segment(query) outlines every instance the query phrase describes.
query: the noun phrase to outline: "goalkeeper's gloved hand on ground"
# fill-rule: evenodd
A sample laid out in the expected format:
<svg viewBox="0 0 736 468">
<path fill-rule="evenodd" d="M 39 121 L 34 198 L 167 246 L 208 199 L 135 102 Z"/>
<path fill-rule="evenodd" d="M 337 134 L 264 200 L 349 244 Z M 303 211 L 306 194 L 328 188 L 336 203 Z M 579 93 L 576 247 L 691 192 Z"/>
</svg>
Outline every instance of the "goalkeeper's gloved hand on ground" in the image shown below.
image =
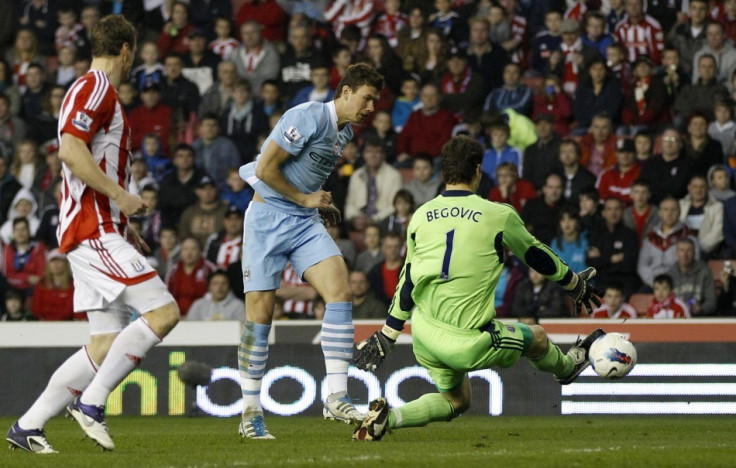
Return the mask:
<svg viewBox="0 0 736 468">
<path fill-rule="evenodd" d="M 357 350 L 353 358 L 354 365 L 361 370 L 374 371 L 379 367 L 385 358 L 392 350 L 400 332 L 384 324 L 382 331 L 373 333 L 368 339 L 361 342 L 357 345 Z"/>
<path fill-rule="evenodd" d="M 565 293 L 572 298 L 574 306 L 574 315 L 579 316 L 584 306 L 588 314 L 591 314 L 593 310 L 591 303 L 597 307 L 601 305 L 600 297 L 604 294 L 588 282 L 596 275 L 596 271 L 594 267 L 589 267 L 581 272 L 573 275 L 573 279 L 564 289 Z"/>
</svg>

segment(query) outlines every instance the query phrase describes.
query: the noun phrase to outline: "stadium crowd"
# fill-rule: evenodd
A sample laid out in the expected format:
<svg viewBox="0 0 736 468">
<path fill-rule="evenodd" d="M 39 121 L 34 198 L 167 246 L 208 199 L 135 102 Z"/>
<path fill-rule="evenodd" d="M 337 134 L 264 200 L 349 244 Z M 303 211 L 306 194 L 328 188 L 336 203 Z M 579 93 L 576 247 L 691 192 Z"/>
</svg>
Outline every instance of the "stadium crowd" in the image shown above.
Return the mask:
<svg viewBox="0 0 736 468">
<path fill-rule="evenodd" d="M 66 257 L 57 250 L 60 180 L 57 125 L 66 89 L 90 67 L 89 31 L 104 14 L 124 14 L 139 30 L 137 65 L 118 93 L 132 126 L 131 188 L 154 208 L 129 222 L 151 246 L 149 261 L 166 281 L 186 319 L 244 319 L 240 254 L 244 216 L 254 192 L 238 174 L 239 166 L 254 159 L 265 137 L 287 109 L 308 101 L 329 101 L 347 66 L 360 61 L 372 64 L 387 80 L 373 115 L 355 130 L 357 138 L 347 146 L 325 186 L 343 215 L 343 224 L 329 228 L 349 267 L 355 318 L 384 318 L 399 279 L 406 229 L 415 209 L 442 191 L 437 159 L 443 144 L 454 135 L 467 134 L 486 147 L 478 196 L 515 206 L 532 233 L 547 244 L 577 272 L 591 265 L 599 271 L 596 283 L 604 292 L 604 305 L 592 315 L 601 318 L 673 318 L 736 314 L 736 281 L 728 260 L 736 256 L 736 120 L 736 0 L 541 0 L 83 0 L 0 0 L 0 288 L 3 292 L 0 320 L 83 320 L 72 312 L 73 283 Z M 558 287 L 510 255 L 496 293 L 498 316 L 530 320 L 571 316 Z M 277 293 L 278 318 L 322 318 L 325 302 L 287 266 Z"/>
</svg>

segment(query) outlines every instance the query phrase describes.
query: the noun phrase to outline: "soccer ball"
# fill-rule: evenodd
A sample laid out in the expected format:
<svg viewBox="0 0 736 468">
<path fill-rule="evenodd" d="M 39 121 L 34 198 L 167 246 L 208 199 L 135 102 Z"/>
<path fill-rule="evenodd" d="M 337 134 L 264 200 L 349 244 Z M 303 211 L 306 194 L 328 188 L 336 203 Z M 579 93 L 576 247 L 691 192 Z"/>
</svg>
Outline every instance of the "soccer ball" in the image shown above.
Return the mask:
<svg viewBox="0 0 736 468">
<path fill-rule="evenodd" d="M 636 364 L 637 360 L 637 355 L 635 347 L 624 335 L 617 333 L 609 333 L 598 338 L 591 346 L 589 352 L 589 360 L 594 370 L 599 376 L 609 379 L 619 379 L 625 377 L 633 368 Z"/>
</svg>

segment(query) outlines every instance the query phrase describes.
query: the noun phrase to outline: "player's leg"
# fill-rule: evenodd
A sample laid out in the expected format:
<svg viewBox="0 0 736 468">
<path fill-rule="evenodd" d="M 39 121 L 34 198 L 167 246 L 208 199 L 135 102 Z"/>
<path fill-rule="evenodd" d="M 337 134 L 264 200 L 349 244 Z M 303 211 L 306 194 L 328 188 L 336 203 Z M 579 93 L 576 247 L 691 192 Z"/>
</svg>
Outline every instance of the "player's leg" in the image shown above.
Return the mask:
<svg viewBox="0 0 736 468">
<path fill-rule="evenodd" d="M 266 291 L 250 291 L 246 293 L 246 322 L 239 346 L 238 353 L 238 362 L 244 406 L 239 431 L 241 437 L 257 439 L 274 439 L 266 428 L 263 419 L 263 411 L 260 400 L 261 387 L 268 356 L 268 337 L 270 332 L 275 300 L 275 290 Z"/>
<path fill-rule="evenodd" d="M 289 215 L 270 209 L 264 202 L 252 202 L 246 212 L 244 222 L 243 251 L 242 262 L 246 311 L 246 320 L 238 351 L 238 362 L 244 408 L 238 432 L 242 438 L 263 439 L 273 439 L 263 420 L 263 411 L 260 400 L 261 387 L 268 357 L 268 337 L 270 333 L 275 301 L 275 291 L 280 285 L 281 274 L 286 265 L 287 259 L 282 246 L 290 236 Z"/>
<path fill-rule="evenodd" d="M 563 385 L 571 383 L 589 365 L 588 356 L 588 349 L 596 339 L 604 334 L 603 330 L 598 329 L 583 339 L 579 339 L 577 343 L 566 353 L 548 339 L 546 333 L 542 327 L 538 325 L 527 326 L 523 324 L 516 325 L 524 330 L 525 335 L 532 334 L 531 344 L 526 351 L 525 355 L 533 366 L 542 371 L 552 373 L 556 380 Z"/>
<path fill-rule="evenodd" d="M 336 255 L 328 257 L 309 267 L 304 273 L 304 277 L 325 300 L 326 308 L 321 331 L 321 344 L 324 356 L 328 388 L 327 400 L 323 409 L 324 418 L 351 423 L 356 423 L 362 420 L 364 415 L 357 411 L 347 393 L 348 370 L 352 359 L 354 338 L 354 327 L 352 321 L 352 308 L 351 295 L 348 282 L 348 274 L 345 262 L 338 250 Z M 325 247 L 319 249 L 325 252 L 333 241 L 324 240 Z"/>
</svg>

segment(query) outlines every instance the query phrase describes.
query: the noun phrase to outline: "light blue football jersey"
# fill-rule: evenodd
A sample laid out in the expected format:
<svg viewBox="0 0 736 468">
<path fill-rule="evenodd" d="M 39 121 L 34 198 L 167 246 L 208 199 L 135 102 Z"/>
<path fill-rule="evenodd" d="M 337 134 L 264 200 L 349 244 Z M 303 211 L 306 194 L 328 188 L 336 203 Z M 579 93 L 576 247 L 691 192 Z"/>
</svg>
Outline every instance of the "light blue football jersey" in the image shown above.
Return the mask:
<svg viewBox="0 0 736 468">
<path fill-rule="evenodd" d="M 304 193 L 312 193 L 319 190 L 334 168 L 344 148 L 353 136 L 352 126 L 348 124 L 338 131 L 337 118 L 334 100 L 327 103 L 310 102 L 299 105 L 289 110 L 283 115 L 261 147 L 261 154 L 272 140 L 292 155 L 281 166 L 281 170 L 286 180 L 298 190 Z M 313 215 L 317 210 L 299 206 L 272 189 L 267 184 L 256 177 L 255 170 L 261 158 L 260 153 L 256 160 L 241 167 L 239 171 L 240 177 L 248 183 L 267 203 L 280 210 L 297 215 Z"/>
</svg>

